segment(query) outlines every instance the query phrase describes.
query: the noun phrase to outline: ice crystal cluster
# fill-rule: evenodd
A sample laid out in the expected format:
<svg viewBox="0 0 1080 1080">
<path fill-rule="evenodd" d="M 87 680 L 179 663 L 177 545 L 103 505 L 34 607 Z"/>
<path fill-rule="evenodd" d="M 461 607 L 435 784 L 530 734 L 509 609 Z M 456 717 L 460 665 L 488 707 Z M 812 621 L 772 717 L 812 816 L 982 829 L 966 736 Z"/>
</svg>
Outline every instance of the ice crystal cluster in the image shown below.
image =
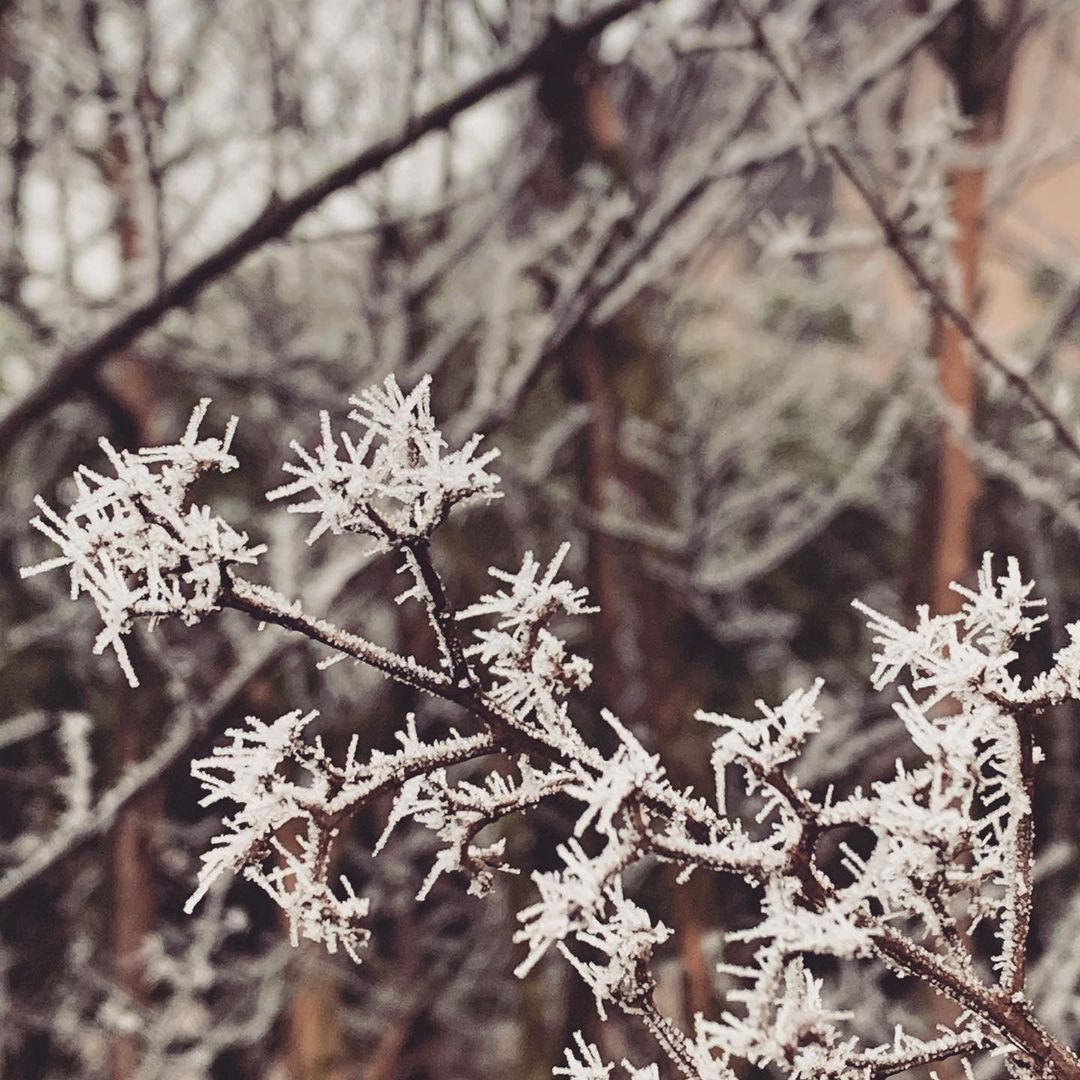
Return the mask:
<svg viewBox="0 0 1080 1080">
<path fill-rule="evenodd" d="M 319 518 L 307 537 L 310 545 L 328 530 L 332 533 L 359 532 L 372 538 L 380 551 L 428 538 L 454 505 L 494 497 L 497 478 L 484 469 L 499 453 L 494 449 L 476 457 L 480 436 L 474 436 L 463 448 L 449 453 L 430 411 L 430 380 L 427 376 L 406 396 L 391 377 L 381 388 L 368 388 L 349 401 L 356 407 L 348 416 L 362 428 L 362 436 L 354 443 L 346 431 L 340 434 L 341 447 L 333 434 L 329 414 L 320 414 L 322 442 L 312 455 L 296 442 L 291 445 L 301 464 L 285 463 L 284 469 L 297 478 L 267 494 L 271 501 L 310 492 L 308 500 L 289 505 L 289 513 L 314 514 Z"/>
<path fill-rule="evenodd" d="M 1080 1077 L 1080 1061 L 1038 1023 L 1026 991 L 1026 955 L 1032 900 L 1035 719 L 1080 691 L 1080 623 L 1049 669 L 1026 681 L 1016 673 L 1017 649 L 1044 618 L 1014 559 L 998 574 L 988 555 L 958 614 L 919 613 L 913 628 L 863 606 L 875 643 L 873 683 L 879 691 L 896 683 L 894 709 L 911 745 L 890 776 L 841 793 L 799 781 L 800 755 L 826 721 L 820 682 L 747 719 L 701 711 L 697 718 L 713 729 L 714 791 L 681 790 L 672 785 L 660 760 L 614 714 L 602 713 L 616 750 L 606 754 L 586 739 L 574 719 L 591 667 L 562 638 L 565 622 L 591 613 L 586 591 L 562 577 L 566 546 L 546 565 L 529 553 L 516 571 L 493 569 L 494 590 L 455 615 L 435 565 L 428 540 L 453 507 L 494 498 L 493 451 L 478 453 L 479 439 L 451 451 L 432 420 L 427 381 L 405 394 L 392 379 L 354 399 L 360 438 L 335 437 L 324 414 L 320 448 L 286 468 L 297 478 L 270 498 L 305 494 L 290 510 L 316 515 L 312 534 L 361 532 L 382 551 L 402 556 L 416 583 L 399 600 L 422 601 L 440 647 L 441 669 L 385 651 L 230 573 L 258 551 L 208 509 L 188 505 L 189 487 L 204 470 L 236 467 L 225 440 L 197 440 L 202 404 L 178 445 L 128 455 L 104 446 L 117 478 L 80 469 L 75 502 L 64 516 L 45 507 L 35 525 L 60 547 L 61 556 L 30 571 L 69 566 L 74 593 L 89 592 L 105 622 L 98 648 L 111 643 L 133 679 L 121 639 L 139 617 L 197 619 L 215 607 L 231 607 L 305 635 L 448 701 L 460 710 L 459 726 L 422 738 L 411 715 L 403 721 L 396 751 L 362 750 L 358 736 L 337 763 L 306 730 L 313 716 L 298 709 L 269 722 L 250 718 L 192 767 L 210 805 L 228 807 L 188 908 L 221 876 L 239 871 L 282 905 L 293 933 L 361 958 L 368 903 L 331 872 L 334 839 L 359 808 L 382 794 L 394 798 L 383 846 L 407 820 L 431 830 L 440 844 L 417 902 L 443 874 L 461 875 L 470 892 L 483 896 L 502 873 L 514 873 L 501 823 L 555 796 L 577 805 L 576 824 L 556 851 L 556 868 L 533 873 L 534 897 L 518 914 L 522 978 L 552 953 L 562 953 L 591 990 L 602 1018 L 614 1009 L 639 1017 L 657 1043 L 657 1062 L 609 1062 L 579 1035 L 554 1074 L 580 1080 L 618 1076 L 657 1080 L 661 1067 L 701 1080 L 734 1079 L 746 1063 L 795 1080 L 882 1077 L 956 1056 L 998 1055 L 1015 1076 Z M 653 966 L 672 934 L 632 893 L 629 869 L 671 863 L 683 878 L 695 872 L 735 875 L 759 890 L 757 923 L 728 935 L 715 987 L 726 990 L 726 1012 L 684 1031 L 656 1008 Z M 953 1000 L 950 1021 L 927 1035 L 896 1028 L 882 1042 L 863 1041 L 828 971 L 873 960 Z M 736 810 L 726 793 L 742 789 Z"/>
<path fill-rule="evenodd" d="M 239 464 L 229 451 L 237 421 L 232 417 L 223 438 L 198 439 L 198 430 L 210 403 L 206 398 L 196 408 L 179 444 L 130 452 L 117 450 L 104 438 L 99 442 L 116 475 L 110 477 L 82 465 L 73 477 L 77 496 L 63 516 L 38 497 L 36 502 L 41 514 L 30 523 L 59 547 L 60 556 L 21 571 L 25 577 L 61 567 L 69 567 L 72 599 L 84 592 L 93 600 L 104 624 L 95 644 L 95 653 L 112 646 L 131 686 L 139 685 L 123 640 L 137 617 L 149 617 L 152 622 L 175 614 L 190 624 L 216 609 L 225 574 L 232 564 L 253 564 L 265 548 L 248 546 L 248 536 L 236 530 L 205 506 L 191 504 L 191 488 L 200 477 L 211 471 L 227 473 Z"/>
</svg>

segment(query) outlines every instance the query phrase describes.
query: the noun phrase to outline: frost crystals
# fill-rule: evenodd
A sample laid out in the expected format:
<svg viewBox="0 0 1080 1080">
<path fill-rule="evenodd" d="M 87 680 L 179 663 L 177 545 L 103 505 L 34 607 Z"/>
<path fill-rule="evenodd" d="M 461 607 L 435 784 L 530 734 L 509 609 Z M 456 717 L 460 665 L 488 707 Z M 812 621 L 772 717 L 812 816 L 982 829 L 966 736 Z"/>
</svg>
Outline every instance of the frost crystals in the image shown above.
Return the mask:
<svg viewBox="0 0 1080 1080">
<path fill-rule="evenodd" d="M 151 625 L 174 614 L 190 625 L 217 608 L 227 566 L 234 564 L 254 564 L 265 547 L 248 545 L 248 538 L 206 507 L 190 504 L 191 486 L 208 471 L 227 473 L 239 464 L 229 451 L 237 419 L 231 418 L 223 438 L 198 439 L 198 428 L 211 402 L 204 398 L 193 412 L 183 438 L 175 445 L 119 452 L 104 438 L 98 441 L 116 472 L 112 478 L 81 465 L 73 476 L 78 496 L 63 516 L 38 497 L 35 501 L 41 513 L 30 524 L 60 548 L 61 556 L 21 570 L 23 578 L 64 566 L 69 567 L 72 599 L 85 592 L 94 601 L 104 625 L 95 642 L 95 654 L 111 645 L 131 687 L 139 685 L 123 640 L 136 618 L 149 617 Z"/>
<path fill-rule="evenodd" d="M 377 552 L 428 538 L 454 505 L 496 498 L 498 477 L 484 470 L 498 455 L 497 449 L 475 456 L 482 437 L 474 436 L 459 450 L 450 452 L 440 431 L 436 429 L 430 410 L 430 377 L 426 376 L 405 396 L 391 374 L 381 388 L 368 388 L 349 401 L 357 407 L 348 416 L 362 427 L 362 435 L 355 444 L 346 432 L 340 432 L 340 446 L 332 431 L 328 412 L 320 413 L 322 441 L 312 455 L 296 442 L 291 444 L 301 464 L 285 463 L 284 469 L 298 478 L 268 493 L 267 499 L 276 500 L 311 491 L 311 498 L 288 506 L 289 513 L 317 514 L 318 518 L 307 538 L 309 545 L 328 530 L 335 535 L 354 531 L 373 538 Z"/>
</svg>

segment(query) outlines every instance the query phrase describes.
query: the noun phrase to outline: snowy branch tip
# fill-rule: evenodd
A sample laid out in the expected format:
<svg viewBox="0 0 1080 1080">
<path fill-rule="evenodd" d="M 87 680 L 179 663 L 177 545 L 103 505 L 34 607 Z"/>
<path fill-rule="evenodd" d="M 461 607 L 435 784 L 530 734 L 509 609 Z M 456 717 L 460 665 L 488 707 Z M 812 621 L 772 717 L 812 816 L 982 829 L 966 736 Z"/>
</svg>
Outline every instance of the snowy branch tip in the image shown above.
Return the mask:
<svg viewBox="0 0 1080 1080">
<path fill-rule="evenodd" d="M 111 646 L 131 686 L 139 685 L 123 640 L 136 618 L 147 617 L 152 626 L 160 619 L 176 615 L 189 625 L 216 609 L 229 564 L 254 564 L 265 547 L 249 545 L 247 534 L 238 531 L 206 507 L 190 503 L 193 484 L 207 472 L 228 473 L 239 465 L 230 450 L 237 419 L 232 416 L 222 438 L 199 438 L 198 430 L 211 401 L 203 399 L 195 408 L 182 438 L 177 444 L 118 452 L 105 437 L 98 441 L 116 475 L 108 476 L 81 465 L 73 476 L 77 496 L 64 515 L 54 510 L 39 496 L 35 501 L 40 513 L 30 524 L 60 548 L 61 555 L 21 570 L 23 578 L 68 566 L 73 600 L 84 592 L 93 600 L 104 624 L 95 642 L 96 654 Z"/>
<path fill-rule="evenodd" d="M 356 407 L 348 416 L 363 429 L 358 442 L 343 431 L 335 438 L 328 413 L 321 412 L 321 443 L 311 454 L 295 441 L 291 445 L 301 463 L 282 466 L 297 479 L 267 493 L 271 501 L 310 492 L 310 498 L 289 505 L 288 512 L 318 515 L 307 539 L 309 544 L 328 531 L 335 535 L 352 532 L 370 536 L 379 552 L 425 541 L 455 505 L 497 499 L 499 477 L 485 469 L 500 453 L 494 448 L 476 456 L 482 438 L 475 434 L 459 450 L 449 451 L 443 435 L 435 426 L 430 407 L 430 376 L 426 376 L 406 395 L 391 374 L 380 387 L 368 388 L 349 400 Z"/>
</svg>

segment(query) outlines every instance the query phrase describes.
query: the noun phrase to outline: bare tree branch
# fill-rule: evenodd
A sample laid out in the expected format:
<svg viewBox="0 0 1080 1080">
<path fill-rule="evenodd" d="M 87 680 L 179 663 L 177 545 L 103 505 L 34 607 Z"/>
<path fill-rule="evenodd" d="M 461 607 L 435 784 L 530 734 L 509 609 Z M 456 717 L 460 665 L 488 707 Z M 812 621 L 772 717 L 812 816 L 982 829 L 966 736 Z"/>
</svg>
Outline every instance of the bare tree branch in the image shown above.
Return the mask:
<svg viewBox="0 0 1080 1080">
<path fill-rule="evenodd" d="M 69 397 L 108 358 L 131 343 L 173 309 L 190 304 L 212 283 L 268 242 L 285 235 L 294 224 L 333 194 L 375 171 L 431 133 L 448 127 L 458 115 L 527 77 L 539 73 L 556 58 L 583 47 L 609 25 L 654 0 L 615 0 L 573 23 L 563 25 L 553 22 L 545 35 L 524 53 L 499 65 L 452 96 L 414 117 L 396 134 L 373 143 L 290 198 L 269 206 L 257 219 L 146 301 L 118 320 L 84 346 L 60 356 L 42 382 L 0 418 L 0 454 L 8 452 L 19 434 Z"/>
</svg>

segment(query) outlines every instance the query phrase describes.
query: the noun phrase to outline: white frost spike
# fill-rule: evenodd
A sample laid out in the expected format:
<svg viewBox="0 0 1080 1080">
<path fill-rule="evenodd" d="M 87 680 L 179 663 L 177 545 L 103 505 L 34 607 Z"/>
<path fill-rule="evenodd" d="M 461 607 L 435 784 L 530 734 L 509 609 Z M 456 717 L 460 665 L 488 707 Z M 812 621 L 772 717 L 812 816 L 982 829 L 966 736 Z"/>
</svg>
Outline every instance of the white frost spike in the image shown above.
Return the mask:
<svg viewBox="0 0 1080 1080">
<path fill-rule="evenodd" d="M 621 744 L 613 757 L 604 762 L 602 770 L 598 775 L 578 762 L 574 763 L 575 781 L 566 788 L 567 794 L 587 805 L 575 825 L 575 836 L 581 837 L 592 824 L 600 834 L 615 836 L 615 818 L 621 808 L 634 792 L 642 790 L 649 784 L 660 780 L 664 772 L 657 755 L 649 755 L 631 732 L 609 710 L 602 710 L 602 716 L 619 737 Z"/>
<path fill-rule="evenodd" d="M 342 899 L 335 894 L 326 879 L 328 848 L 333 832 L 325 832 L 309 811 L 324 796 L 331 768 L 320 743 L 303 744 L 302 732 L 316 715 L 313 711 L 303 716 L 298 709 L 267 724 L 248 716 L 246 727 L 227 731 L 232 743 L 215 747 L 210 757 L 193 762 L 192 773 L 207 789 L 201 805 L 206 806 L 227 799 L 238 804 L 239 810 L 224 821 L 225 832 L 213 839 L 211 850 L 204 855 L 198 888 L 184 906 L 189 914 L 221 874 L 243 868 L 246 877 L 261 887 L 286 913 L 294 946 L 301 937 L 324 944 L 332 954 L 339 945 L 358 963 L 360 950 L 371 934 L 359 924 L 368 911 L 368 899 L 357 897 L 346 879 L 340 879 L 347 895 Z M 276 835 L 288 823 L 306 821 L 308 827 L 288 847 Z M 301 784 L 285 778 L 289 766 L 300 763 L 309 774 L 312 783 Z M 264 869 L 263 862 L 271 854 L 275 860 L 270 869 Z"/>
<path fill-rule="evenodd" d="M 260 886 L 282 908 L 289 920 L 291 943 L 298 946 L 300 937 L 325 945 L 329 953 L 335 953 L 339 944 L 354 962 L 361 963 L 360 950 L 370 938 L 370 931 L 360 925 L 360 920 L 368 914 L 369 900 L 357 897 L 346 877 L 339 879 L 346 893 L 344 900 L 336 896 L 323 876 L 313 849 L 315 845 L 305 843 L 302 837 L 300 854 L 295 853 L 275 841 L 274 845 L 283 863 L 267 873 L 259 867 L 247 867 L 246 876 Z"/>
<path fill-rule="evenodd" d="M 357 760 L 358 738 L 352 738 L 342 766 L 329 758 L 320 739 L 306 739 L 303 734 L 317 713 L 295 710 L 267 723 L 249 716 L 243 726 L 226 731 L 228 740 L 192 764 L 192 775 L 204 785 L 203 807 L 226 801 L 236 805 L 203 858 L 198 887 L 184 907 L 190 912 L 220 876 L 239 870 L 266 891 L 288 914 L 293 936 L 323 942 L 331 952 L 340 945 L 355 959 L 368 934 L 360 924 L 368 902 L 355 896 L 346 882 L 344 900 L 328 885 L 331 855 L 340 822 L 372 796 L 392 788 L 400 789 L 399 799 L 438 772 L 440 762 L 471 758 L 493 746 L 489 734 L 462 736 L 452 730 L 441 742 L 420 741 L 412 715 L 397 736 L 401 749 L 391 753 L 373 749 L 367 761 Z M 495 844 L 480 850 L 462 837 L 465 860 L 499 859 Z M 498 868 L 485 864 L 476 871 L 478 876 Z M 500 785 L 489 782 L 488 791 L 499 793 Z M 465 785 L 447 791 L 477 790 Z M 286 827 L 289 843 L 283 843 Z"/>
<path fill-rule="evenodd" d="M 199 804 L 205 808 L 225 799 L 237 803 L 239 810 L 223 822 L 227 831 L 211 840 L 211 849 L 203 855 L 198 887 L 184 906 L 188 914 L 222 874 L 240 869 L 247 861 L 252 851 L 267 843 L 278 829 L 298 815 L 295 800 L 298 788 L 279 777 L 279 769 L 297 755 L 304 728 L 318 715 L 294 710 L 267 724 L 251 716 L 246 718 L 246 727 L 226 731 L 232 742 L 214 747 L 209 757 L 192 761 L 191 775 L 202 783 L 206 792 Z"/>
<path fill-rule="evenodd" d="M 819 1077 L 848 1075 L 847 1064 L 854 1051 L 856 1040 L 842 1038 L 836 1024 L 852 1019 L 850 1012 L 825 1009 L 821 997 L 822 983 L 805 970 L 800 957 L 772 970 L 763 969 L 760 995 L 743 995 L 750 1003 L 748 1016 L 744 1021 L 727 1012 L 720 1023 L 700 1022 L 710 1046 L 727 1054 L 737 1055 L 762 1068 L 775 1064 L 783 1067 L 785 1075 L 795 1080 L 815 1080 Z"/>
<path fill-rule="evenodd" d="M 587 589 L 574 587 L 570 582 L 556 578 L 570 546 L 564 543 L 543 574 L 531 551 L 526 553 L 521 568 L 514 574 L 491 567 L 490 574 L 510 587 L 482 597 L 480 601 L 457 614 L 463 620 L 492 615 L 496 618 L 495 629 L 474 631 L 476 642 L 466 650 L 466 656 L 479 658 L 497 680 L 491 696 L 500 706 L 523 720 L 533 716 L 550 735 L 577 739 L 558 700 L 573 690 L 584 690 L 591 681 L 591 663 L 569 652 L 565 642 L 549 630 L 547 624 L 558 614 L 578 616 L 599 610 L 587 604 Z"/>
<path fill-rule="evenodd" d="M 497 872 L 517 874 L 518 870 L 505 862 L 505 838 L 498 838 L 487 844 L 475 843 L 477 833 L 510 812 L 522 811 L 565 787 L 570 781 L 570 772 L 555 765 L 545 772 L 535 769 L 524 756 L 518 762 L 520 777 L 517 781 L 499 773 L 488 774 L 483 785 L 463 781 L 455 785 L 449 782 L 445 770 L 439 769 L 406 781 L 396 797 L 384 831 L 374 851 L 380 853 L 397 824 L 409 817 L 434 831 L 447 846 L 439 853 L 417 896 L 423 901 L 441 874 L 458 870 L 470 876 L 469 893 L 482 896 L 490 890 Z"/>
<path fill-rule="evenodd" d="M 570 543 L 563 543 L 539 580 L 540 565 L 531 551 L 526 553 L 520 570 L 513 574 L 493 567 L 488 572 L 495 578 L 509 585 L 510 589 L 487 595 L 473 605 L 458 614 L 458 619 L 468 619 L 490 614 L 497 616 L 497 625 L 500 630 L 511 631 L 540 624 L 560 609 L 568 615 L 594 614 L 598 609 L 587 605 L 587 588 L 575 588 L 570 582 L 555 580 L 570 549 Z"/>
<path fill-rule="evenodd" d="M 573 1036 L 577 1050 L 565 1048 L 566 1065 L 556 1067 L 551 1071 L 554 1077 L 567 1077 L 571 1080 L 608 1080 L 614 1066 L 603 1062 L 598 1047 L 585 1042 L 581 1032 L 577 1031 Z M 628 1080 L 660 1080 L 659 1068 L 654 1064 L 643 1067 L 635 1067 L 624 1058 L 621 1064 Z M 716 1074 L 708 1075 L 707 1080 L 712 1080 Z"/>
<path fill-rule="evenodd" d="M 725 730 L 714 742 L 713 765 L 717 780 L 718 798 L 723 799 L 723 774 L 726 766 L 733 764 L 743 768 L 751 792 L 760 784 L 762 776 L 795 758 L 809 737 L 820 729 L 821 715 L 816 705 L 823 683 L 818 679 L 810 690 L 796 690 L 780 705 L 773 708 L 760 701 L 756 702 L 762 717 L 749 720 L 702 711 L 696 712 L 696 718 Z"/>
<path fill-rule="evenodd" d="M 112 647 L 130 685 L 139 685 L 123 640 L 137 618 L 148 618 L 152 627 L 160 619 L 176 615 L 189 625 L 217 608 L 227 566 L 235 564 L 254 564 L 265 547 L 248 545 L 248 538 L 204 506 L 189 505 L 190 489 L 208 471 L 227 473 L 238 466 L 229 451 L 236 418 L 231 419 L 223 439 L 198 439 L 198 428 L 210 403 L 204 398 L 194 411 L 179 444 L 119 452 L 105 438 L 99 441 L 116 474 L 111 478 L 82 465 L 75 473 L 76 499 L 62 517 L 40 498 L 34 500 L 41 513 L 30 524 L 60 548 L 61 556 L 21 570 L 23 578 L 64 566 L 69 568 L 72 598 L 84 593 L 93 600 L 104 625 L 95 642 L 95 653 Z"/>
<path fill-rule="evenodd" d="M 616 878 L 605 890 L 606 910 L 593 918 L 575 935 L 578 941 L 595 949 L 604 958 L 601 963 L 583 961 L 572 952 L 564 942 L 559 943 L 559 949 L 579 973 L 593 992 L 601 1019 L 607 1019 L 605 1004 L 630 1002 L 641 989 L 643 971 L 647 970 L 654 947 L 670 938 L 671 932 L 663 923 L 653 924 L 647 912 L 624 895 L 621 880 Z"/>
<path fill-rule="evenodd" d="M 309 545 L 328 531 L 336 535 L 352 531 L 371 537 L 379 551 L 427 539 L 455 505 L 497 498 L 498 477 L 485 469 L 498 455 L 497 448 L 476 456 L 481 436 L 474 436 L 458 451 L 450 451 L 430 412 L 430 377 L 426 375 L 408 395 L 404 394 L 391 374 L 381 388 L 368 388 L 349 401 L 358 407 L 348 415 L 364 429 L 355 444 L 344 431 L 335 439 L 328 413 L 321 413 L 321 442 L 312 455 L 297 443 L 292 444 L 301 464 L 286 463 L 283 469 L 298 478 L 268 493 L 270 501 L 310 492 L 312 497 L 288 506 L 289 512 L 318 515 L 307 539 Z"/>
<path fill-rule="evenodd" d="M 518 919 L 522 926 L 514 935 L 514 941 L 526 943 L 530 949 L 526 959 L 514 969 L 519 979 L 529 973 L 551 945 L 563 940 L 573 932 L 590 926 L 606 902 L 608 885 L 620 872 L 628 860 L 628 850 L 618 843 L 610 841 L 598 858 L 590 858 L 577 840 L 573 838 L 556 849 L 565 866 L 562 871 L 534 872 L 533 877 L 541 898 L 518 913 Z"/>
<path fill-rule="evenodd" d="M 552 1071 L 552 1076 L 564 1076 L 574 1080 L 607 1080 L 614 1066 L 609 1064 L 605 1065 L 596 1046 L 585 1042 L 581 1032 L 577 1031 L 573 1034 L 579 1056 L 570 1048 L 565 1049 L 566 1065 L 555 1067 Z"/>
<path fill-rule="evenodd" d="M 1015 657 L 1012 647 L 1018 638 L 1029 638 L 1047 616 L 1027 614 L 1031 609 L 1044 607 L 1045 600 L 1029 599 L 1033 584 L 1022 582 L 1017 561 L 1010 557 L 1006 573 L 994 581 L 990 554 L 984 556 L 975 591 L 955 584 L 952 588 L 966 599 L 959 613 L 931 617 L 926 606 L 918 609 L 918 623 L 912 630 L 856 600 L 852 605 L 866 616 L 879 650 L 873 657 L 877 665 L 871 680 L 877 689 L 895 680 L 906 667 L 911 670 L 915 689 L 933 686 L 937 692 L 934 700 L 963 695 L 974 682 L 989 674 L 998 679 L 1006 679 L 1005 670 Z"/>
</svg>

